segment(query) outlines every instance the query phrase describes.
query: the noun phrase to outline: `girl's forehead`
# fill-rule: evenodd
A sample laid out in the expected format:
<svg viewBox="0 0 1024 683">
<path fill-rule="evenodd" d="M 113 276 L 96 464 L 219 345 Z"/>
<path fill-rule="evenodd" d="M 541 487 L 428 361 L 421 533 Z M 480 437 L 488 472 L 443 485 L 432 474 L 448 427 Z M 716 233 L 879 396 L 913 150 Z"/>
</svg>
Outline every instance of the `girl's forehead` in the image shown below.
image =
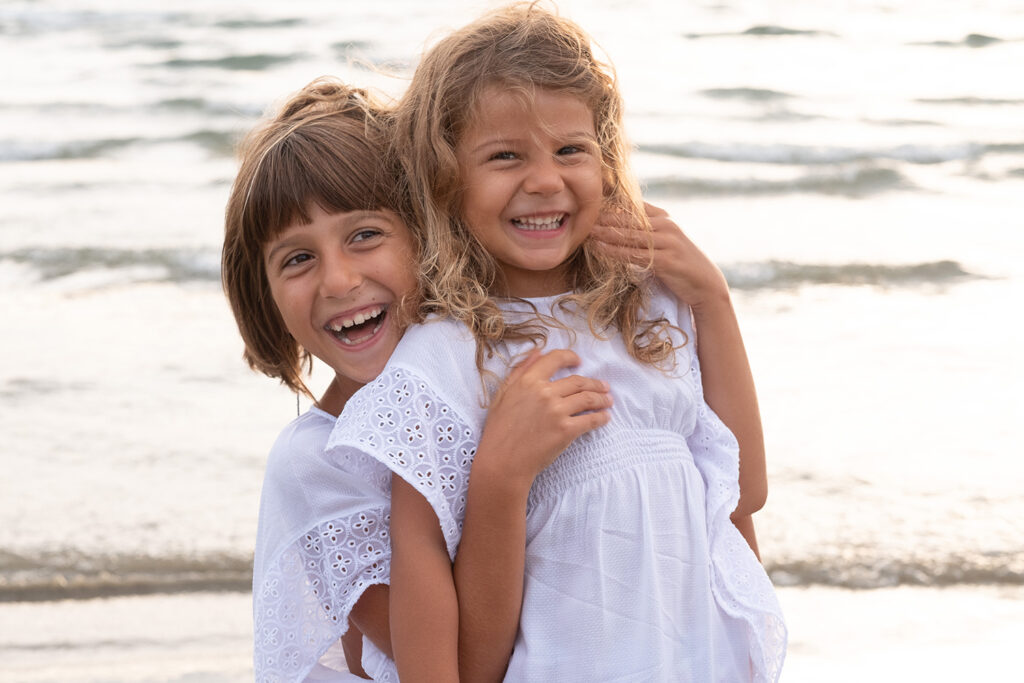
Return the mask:
<svg viewBox="0 0 1024 683">
<path fill-rule="evenodd" d="M 575 95 L 547 88 L 503 88 L 496 86 L 488 86 L 482 90 L 470 110 L 462 136 L 477 136 L 491 132 L 498 133 L 502 129 L 522 129 L 527 128 L 562 133 L 594 135 L 595 125 L 593 111 L 583 99 Z"/>
</svg>

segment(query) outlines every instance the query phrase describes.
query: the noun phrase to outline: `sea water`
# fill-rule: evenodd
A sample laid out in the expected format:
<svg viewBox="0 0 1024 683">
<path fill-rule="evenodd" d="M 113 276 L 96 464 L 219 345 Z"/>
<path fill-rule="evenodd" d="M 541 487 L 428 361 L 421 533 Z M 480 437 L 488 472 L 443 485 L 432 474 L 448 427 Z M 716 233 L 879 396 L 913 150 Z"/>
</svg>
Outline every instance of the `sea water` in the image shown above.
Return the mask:
<svg viewBox="0 0 1024 683">
<path fill-rule="evenodd" d="M 662 206 L 721 265 L 731 284 L 757 382 L 767 438 L 770 496 L 756 521 L 764 563 L 785 597 L 857 589 L 861 604 L 890 605 L 887 591 L 941 587 L 1024 616 L 1024 473 L 1020 350 L 1024 344 L 1024 4 L 1010 0 L 965 3 L 917 0 L 861 1 L 560 2 L 561 10 L 592 33 L 619 71 L 637 172 L 650 200 Z M 247 677 L 250 562 L 264 458 L 277 432 L 296 412 L 296 399 L 273 381 L 249 372 L 218 279 L 223 210 L 236 167 L 232 146 L 263 114 L 314 77 L 327 74 L 398 97 L 424 46 L 491 5 L 484 2 L 165 2 L 40 0 L 0 3 L 0 344 L 0 677 L 4 680 L 231 680 Z M 789 670 L 838 655 L 797 627 Z M 825 612 L 806 625 L 823 633 L 833 616 Z M 798 618 L 814 599 L 792 598 Z M 152 635 L 142 624 L 166 625 Z"/>
</svg>

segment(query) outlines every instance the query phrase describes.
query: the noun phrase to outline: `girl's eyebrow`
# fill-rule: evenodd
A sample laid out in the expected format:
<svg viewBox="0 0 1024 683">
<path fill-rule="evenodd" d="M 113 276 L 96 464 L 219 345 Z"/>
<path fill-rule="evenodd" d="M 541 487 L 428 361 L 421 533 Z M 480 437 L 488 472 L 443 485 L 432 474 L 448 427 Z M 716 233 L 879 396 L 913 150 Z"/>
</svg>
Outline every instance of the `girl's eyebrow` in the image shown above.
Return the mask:
<svg viewBox="0 0 1024 683">
<path fill-rule="evenodd" d="M 275 254 L 280 251 L 290 247 L 290 243 L 295 240 L 292 236 L 284 239 L 276 239 L 270 242 L 273 246 L 270 251 L 265 254 L 265 262 L 271 262 Z"/>
<path fill-rule="evenodd" d="M 475 154 L 491 146 L 512 145 L 520 142 L 518 138 L 494 137 L 486 140 L 471 150 L 471 154 Z M 597 139 L 596 134 L 585 130 L 559 134 L 555 136 L 571 140 L 584 139 L 597 145 Z"/>
<path fill-rule="evenodd" d="M 498 146 L 511 145 L 520 141 L 504 137 L 495 137 L 493 138 L 489 138 L 484 141 L 471 150 L 471 153 L 475 154 L 486 148 L 493 146 Z"/>
</svg>

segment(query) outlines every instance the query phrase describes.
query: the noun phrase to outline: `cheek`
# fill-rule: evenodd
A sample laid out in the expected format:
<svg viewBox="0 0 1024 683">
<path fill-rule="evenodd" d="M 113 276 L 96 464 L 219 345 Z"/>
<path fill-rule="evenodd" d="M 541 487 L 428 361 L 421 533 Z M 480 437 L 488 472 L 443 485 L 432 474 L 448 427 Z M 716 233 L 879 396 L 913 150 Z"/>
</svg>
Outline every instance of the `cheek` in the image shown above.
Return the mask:
<svg viewBox="0 0 1024 683">
<path fill-rule="evenodd" d="M 486 209 L 486 205 L 485 198 L 477 187 L 468 187 L 465 191 L 462 197 L 460 213 L 471 226 L 480 216 Z"/>
</svg>

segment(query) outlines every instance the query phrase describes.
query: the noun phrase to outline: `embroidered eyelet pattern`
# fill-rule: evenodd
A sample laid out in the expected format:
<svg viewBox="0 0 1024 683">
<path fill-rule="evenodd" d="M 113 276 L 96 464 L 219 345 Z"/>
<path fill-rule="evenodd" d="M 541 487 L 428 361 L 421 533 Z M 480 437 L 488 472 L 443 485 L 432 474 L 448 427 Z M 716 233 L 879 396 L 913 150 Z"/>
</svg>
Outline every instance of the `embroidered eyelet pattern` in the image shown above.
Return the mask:
<svg viewBox="0 0 1024 683">
<path fill-rule="evenodd" d="M 354 396 L 347 405 L 330 437 L 328 449 L 334 451 L 356 451 L 373 456 L 421 492 L 437 514 L 447 545 L 450 557 L 454 558 L 464 519 L 469 475 L 479 436 L 452 407 L 438 398 L 425 381 L 406 369 L 390 368 Z"/>
<path fill-rule="evenodd" d="M 780 675 L 786 650 L 787 632 L 774 588 L 744 539 L 731 521 L 730 516 L 738 502 L 739 448 L 735 436 L 704 401 L 702 382 L 695 354 L 692 350 L 689 377 L 697 397 L 698 415 L 694 432 L 688 439 L 695 463 L 705 482 L 709 547 L 713 565 L 712 589 L 718 602 L 728 614 L 748 622 L 755 683 L 776 682 Z"/>
<path fill-rule="evenodd" d="M 302 680 L 309 668 L 347 629 L 347 620 L 352 607 L 368 586 L 388 582 L 390 565 L 389 508 L 380 507 L 326 522 L 310 530 L 290 545 L 280 556 L 276 564 L 267 571 L 262 585 L 254 588 L 254 629 L 257 657 L 254 663 L 256 682 L 271 683 Z"/>
</svg>

